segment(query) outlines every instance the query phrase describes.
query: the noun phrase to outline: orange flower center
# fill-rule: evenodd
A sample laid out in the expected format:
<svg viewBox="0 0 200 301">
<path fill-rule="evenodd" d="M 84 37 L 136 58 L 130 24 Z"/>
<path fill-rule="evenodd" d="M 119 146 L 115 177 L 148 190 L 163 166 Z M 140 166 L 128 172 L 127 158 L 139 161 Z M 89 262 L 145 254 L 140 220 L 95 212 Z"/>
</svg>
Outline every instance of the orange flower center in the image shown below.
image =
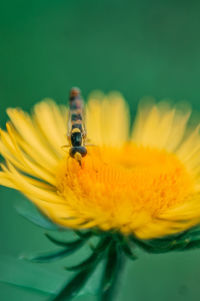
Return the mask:
<svg viewBox="0 0 200 301">
<path fill-rule="evenodd" d="M 193 187 L 192 179 L 190 175 L 175 155 L 166 152 L 151 148 L 137 146 L 133 144 L 127 144 L 121 148 L 101 147 L 88 147 L 88 155 L 82 161 L 82 166 L 73 158 L 67 157 L 58 168 L 57 177 L 57 183 L 58 193 L 62 195 L 71 210 L 77 213 L 86 220 L 96 220 L 98 225 L 102 226 L 103 229 L 116 228 L 121 228 L 123 232 L 128 232 L 139 226 L 142 218 L 144 224 L 144 215 L 147 221 L 157 217 L 168 208 L 178 204 L 186 199 L 192 191 Z"/>
</svg>

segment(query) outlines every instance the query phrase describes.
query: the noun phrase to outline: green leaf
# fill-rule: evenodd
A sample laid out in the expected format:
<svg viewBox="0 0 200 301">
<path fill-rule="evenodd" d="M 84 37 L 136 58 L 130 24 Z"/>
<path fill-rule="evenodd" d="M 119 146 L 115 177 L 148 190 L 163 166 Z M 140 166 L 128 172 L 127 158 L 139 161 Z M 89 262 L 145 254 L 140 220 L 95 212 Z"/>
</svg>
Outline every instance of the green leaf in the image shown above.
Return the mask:
<svg viewBox="0 0 200 301">
<path fill-rule="evenodd" d="M 88 279 L 86 283 L 81 289 L 79 292 L 79 296 L 81 294 L 88 294 L 88 292 L 93 292 L 93 295 L 99 295 L 99 288 L 102 277 L 102 275 L 104 270 L 105 264 L 105 260 L 103 256 L 101 261 L 100 259 L 97 264 L 94 271 Z"/>
<path fill-rule="evenodd" d="M 110 246 L 108 251 L 107 260 L 104 273 L 102 280 L 101 287 L 102 292 L 106 292 L 111 286 L 115 278 L 116 272 L 117 272 L 118 258 L 118 254 L 119 250 L 118 250 L 116 242 L 112 242 Z"/>
<path fill-rule="evenodd" d="M 26 259 L 32 262 L 38 262 L 42 263 L 51 262 L 55 260 L 61 259 L 65 257 L 70 255 L 79 249 L 85 244 L 85 240 L 80 239 L 75 241 L 69 242 L 62 242 L 58 240 L 53 238 L 48 234 L 45 235 L 53 242 L 60 245 L 61 246 L 66 248 L 61 250 L 57 250 L 54 252 L 48 252 L 42 253 L 36 256 L 24 257 L 24 259 Z M 66 247 L 67 245 L 67 249 Z"/>
<path fill-rule="evenodd" d="M 98 243 L 94 251 L 93 252 L 92 257 L 86 259 L 86 265 L 88 262 L 87 269 L 83 262 L 76 266 L 77 267 L 73 267 L 70 269 L 79 269 L 81 270 L 77 273 L 75 275 L 70 282 L 67 283 L 60 292 L 53 300 L 56 301 L 65 301 L 69 300 L 78 294 L 78 291 L 80 294 L 80 289 L 84 291 L 84 287 L 91 275 L 95 270 L 99 262 L 103 255 L 102 254 L 107 251 L 106 250 L 109 245 L 110 237 L 103 237 Z M 87 286 L 85 290 L 86 292 L 87 290 Z"/>
<path fill-rule="evenodd" d="M 133 252 L 128 244 L 121 244 L 120 246 L 125 255 L 132 260 L 136 260 L 137 258 L 137 257 Z"/>
<path fill-rule="evenodd" d="M 27 261 L 38 263 L 46 263 L 54 261 L 60 259 L 64 258 L 64 257 L 69 255 L 73 253 L 76 250 L 73 250 L 64 249 L 57 251 L 49 253 L 42 253 L 36 256 L 21 257 L 23 258 L 21 259 L 29 260 Z"/>
<path fill-rule="evenodd" d="M 21 202 L 21 203 L 16 205 L 15 207 L 17 212 L 26 219 L 31 222 L 38 226 L 43 228 L 47 230 L 57 230 L 62 229 L 52 222 L 45 216 L 30 202 Z"/>
<path fill-rule="evenodd" d="M 95 253 L 99 253 L 105 251 L 106 251 L 107 247 L 110 245 L 111 241 L 111 240 L 110 236 L 105 236 L 101 238 L 100 239 L 100 240 L 96 246 L 94 247 L 93 252 Z"/>
<path fill-rule="evenodd" d="M 92 231 L 82 231 L 74 230 L 75 234 L 82 239 L 88 239 L 94 235 L 94 232 Z"/>
<path fill-rule="evenodd" d="M 81 289 L 83 287 L 93 271 L 95 267 L 96 266 L 91 266 L 90 268 L 85 270 L 85 269 L 79 272 L 67 283 L 56 297 L 51 300 L 58 301 L 65 301 L 70 300 L 75 296 L 77 296 Z"/>
<path fill-rule="evenodd" d="M 22 260 L 16 259 L 8 256 L 0 255 L 0 282 L 6 283 L 29 289 L 36 290 L 43 293 L 51 294 L 55 294 L 59 290 L 60 290 L 62 286 L 66 280 L 66 277 L 59 273 L 50 271 L 47 269 L 42 268 L 37 265 Z"/>
<path fill-rule="evenodd" d="M 130 235 L 130 239 L 140 247 L 146 251 L 150 253 L 164 253 L 174 251 L 183 251 L 192 249 L 196 248 L 200 248 L 200 228 L 199 226 L 177 234 L 161 238 L 159 238 L 148 240 L 141 240 L 135 237 L 131 236 Z"/>
<path fill-rule="evenodd" d="M 51 271 L 45 268 L 45 269 L 39 266 L 29 262 L 7 256 L 1 255 L 0 258 L 0 282 L 8 284 L 17 286 L 19 287 L 36 291 L 39 293 L 52 295 L 57 296 L 58 292 L 62 290 L 66 282 L 66 281 L 70 281 L 69 274 L 64 275 L 55 271 Z M 98 287 L 99 280 L 102 270 L 102 266 L 99 266 L 94 273 L 94 277 L 92 277 L 91 282 L 88 286 L 85 286 L 77 292 L 77 296 L 90 295 L 96 295 Z"/>
<path fill-rule="evenodd" d="M 124 235 L 119 234 L 117 237 L 118 241 L 119 241 L 119 245 L 121 249 L 127 257 L 131 259 L 132 260 L 136 260 L 137 258 L 137 257 L 133 252 L 130 246 L 130 243 L 127 237 L 122 236 Z"/>
<path fill-rule="evenodd" d="M 103 274 L 102 277 L 99 294 L 100 300 L 104 301 L 108 301 L 115 300 L 115 298 L 119 282 L 120 276 L 122 272 L 124 266 L 125 260 L 125 256 L 121 250 L 119 245 L 115 238 L 111 241 L 111 242 L 107 255 Z"/>
<path fill-rule="evenodd" d="M 174 241 L 177 236 L 172 235 L 174 236 L 168 237 L 160 238 L 148 240 L 142 240 L 134 236 L 131 236 L 129 237 L 131 241 L 132 241 L 141 248 L 146 251 L 150 253 L 158 254 L 161 253 L 165 253 L 171 251 L 174 246 Z"/>
<path fill-rule="evenodd" d="M 92 255 L 90 256 L 85 260 L 78 264 L 74 266 L 68 267 L 65 268 L 70 271 L 81 270 L 87 269 L 91 267 L 91 266 L 96 264 L 99 258 L 101 257 L 100 254 L 96 253 L 92 253 Z"/>
<path fill-rule="evenodd" d="M 45 234 L 45 235 L 49 240 L 55 244 L 66 248 L 66 247 L 69 248 L 75 248 L 80 247 L 85 243 L 86 239 L 85 240 L 81 239 L 76 240 L 67 242 L 59 240 L 51 236 L 50 234 L 46 233 Z"/>
<path fill-rule="evenodd" d="M 182 234 L 179 234 L 178 238 L 184 239 L 191 238 L 191 237 L 194 238 L 198 236 L 200 237 L 200 228 L 199 226 L 195 226 L 197 227 L 194 227 L 181 233 Z"/>
<path fill-rule="evenodd" d="M 196 240 L 184 239 L 186 240 L 174 242 L 174 245 L 172 249 L 174 251 L 184 251 L 200 248 L 200 239 Z"/>
<path fill-rule="evenodd" d="M 106 250 L 106 249 L 109 244 L 109 238 L 105 238 L 107 239 L 101 239 L 97 245 L 94 249 L 92 254 L 88 258 L 77 265 L 69 267 L 66 267 L 67 270 L 71 271 L 83 269 L 87 269 L 91 267 L 92 265 L 96 265 L 99 262 L 103 255 Z"/>
<path fill-rule="evenodd" d="M 83 245 L 77 245 L 75 248 L 73 245 L 73 247 L 62 250 L 58 250 L 54 252 L 49 253 L 43 253 L 36 256 L 24 257 L 24 259 L 26 259 L 32 262 L 45 263 L 54 261 L 60 259 L 65 258 L 63 257 L 68 256 L 70 255 L 80 248 Z"/>
<path fill-rule="evenodd" d="M 200 248 L 200 240 L 196 240 L 198 241 L 192 241 L 187 244 L 183 249 L 183 252 L 185 250 L 189 250 L 193 249 Z"/>
<path fill-rule="evenodd" d="M 144 250 L 150 253 L 158 253 L 160 252 L 156 252 L 154 247 L 153 247 L 150 245 L 149 245 L 145 242 L 139 239 L 138 239 L 135 237 L 130 236 L 131 241 L 132 241 L 138 246 Z"/>
</svg>

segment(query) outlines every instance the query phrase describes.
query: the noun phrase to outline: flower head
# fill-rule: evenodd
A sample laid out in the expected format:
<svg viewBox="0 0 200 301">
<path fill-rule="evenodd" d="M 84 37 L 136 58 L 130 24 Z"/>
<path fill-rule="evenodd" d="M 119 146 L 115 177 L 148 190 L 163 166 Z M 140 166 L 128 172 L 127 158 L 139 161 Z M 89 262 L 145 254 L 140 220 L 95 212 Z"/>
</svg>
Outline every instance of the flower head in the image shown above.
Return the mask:
<svg viewBox="0 0 200 301">
<path fill-rule="evenodd" d="M 192 129 L 188 132 L 187 122 L 191 113 L 187 107 L 179 108 L 172 108 L 165 102 L 157 104 L 144 103 L 140 105 L 132 131 L 129 136 L 129 112 L 126 104 L 121 95 L 115 92 L 106 97 L 101 94 L 93 94 L 88 101 L 86 112 L 87 135 L 89 139 L 87 150 L 88 154 L 83 158 L 81 165 L 74 159 L 69 156 L 68 151 L 63 147 L 67 142 L 66 136 L 67 130 L 67 107 L 56 105 L 52 100 L 45 100 L 35 106 L 32 115 L 28 114 L 19 109 L 7 109 L 10 120 L 7 124 L 7 131 L 1 130 L 0 151 L 6 161 L 0 173 L 0 184 L 19 190 L 24 194 L 44 213 L 56 224 L 73 229 L 99 228 L 104 231 L 117 231 L 127 235 L 132 234 L 142 239 L 156 238 L 180 232 L 200 223 L 200 144 L 199 127 Z"/>
</svg>

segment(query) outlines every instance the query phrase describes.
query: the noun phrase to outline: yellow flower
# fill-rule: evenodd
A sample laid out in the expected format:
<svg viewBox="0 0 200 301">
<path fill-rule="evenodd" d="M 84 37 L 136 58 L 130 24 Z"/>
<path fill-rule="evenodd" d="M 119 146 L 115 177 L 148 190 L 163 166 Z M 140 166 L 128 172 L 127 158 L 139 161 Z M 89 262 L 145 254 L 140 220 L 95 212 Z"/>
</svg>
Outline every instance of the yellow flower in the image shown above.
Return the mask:
<svg viewBox="0 0 200 301">
<path fill-rule="evenodd" d="M 67 107 L 57 105 L 51 100 L 45 100 L 35 106 L 32 115 L 28 114 L 19 109 L 7 109 L 10 120 L 7 124 L 7 131 L 1 130 L 0 150 L 2 155 L 6 160 L 0 173 L 0 184 L 20 191 L 25 195 L 56 224 L 73 229 L 99 228 L 104 231 L 117 230 L 124 234 L 133 234 L 142 239 L 156 238 L 180 232 L 200 223 L 200 144 L 199 127 L 189 130 L 187 124 L 190 114 L 188 107 L 178 108 L 171 108 L 166 101 L 158 104 L 146 103 L 140 105 L 138 111 L 131 135 L 129 135 L 129 112 L 125 102 L 120 94 L 116 93 L 105 96 L 99 93 L 91 96 L 88 102 L 86 112 L 87 135 L 92 145 L 87 146 L 88 154 L 83 159 L 81 167 L 75 159 L 69 157 L 68 150 L 62 147 L 67 144 Z"/>
</svg>

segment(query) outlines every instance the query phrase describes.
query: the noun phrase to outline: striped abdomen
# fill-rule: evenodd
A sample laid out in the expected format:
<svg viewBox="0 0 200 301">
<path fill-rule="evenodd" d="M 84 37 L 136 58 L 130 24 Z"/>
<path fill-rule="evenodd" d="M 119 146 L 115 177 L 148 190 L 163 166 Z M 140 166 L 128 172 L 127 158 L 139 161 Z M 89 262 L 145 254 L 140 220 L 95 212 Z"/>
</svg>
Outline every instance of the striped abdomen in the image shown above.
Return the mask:
<svg viewBox="0 0 200 301">
<path fill-rule="evenodd" d="M 76 159 L 79 163 L 81 166 L 81 157 L 85 156 L 87 153 L 87 151 L 85 147 L 85 141 L 86 135 L 84 123 L 84 105 L 83 100 L 81 97 L 80 90 L 77 88 L 72 88 L 70 92 L 69 105 L 69 116 L 68 133 L 68 137 L 71 147 L 69 152 L 70 156 Z"/>
<path fill-rule="evenodd" d="M 77 128 L 78 129 L 82 132 L 83 136 L 85 135 L 84 122 L 84 105 L 83 100 L 81 96 L 80 91 L 78 88 L 72 88 L 70 92 L 69 106 L 70 112 L 70 118 L 71 128 L 71 132 L 75 129 Z"/>
</svg>

